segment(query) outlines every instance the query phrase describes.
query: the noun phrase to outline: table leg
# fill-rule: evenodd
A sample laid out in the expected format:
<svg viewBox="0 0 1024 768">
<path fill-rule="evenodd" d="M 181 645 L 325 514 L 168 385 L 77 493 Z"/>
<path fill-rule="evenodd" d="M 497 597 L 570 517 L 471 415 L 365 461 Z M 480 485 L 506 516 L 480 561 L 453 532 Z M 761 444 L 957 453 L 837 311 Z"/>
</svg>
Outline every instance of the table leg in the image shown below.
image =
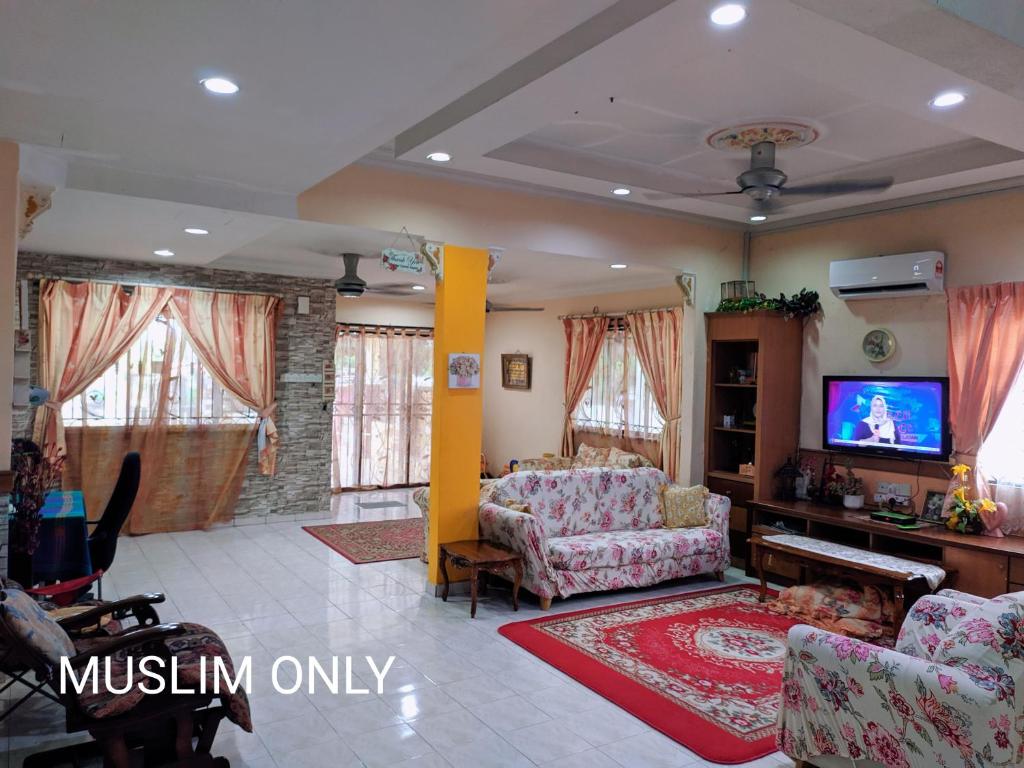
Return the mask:
<svg viewBox="0 0 1024 768">
<path fill-rule="evenodd" d="M 756 558 L 758 575 L 760 583 L 759 602 L 764 602 L 767 595 L 767 582 L 764 567 L 764 550 L 761 546 L 753 545 L 756 552 Z"/>
<path fill-rule="evenodd" d="M 443 581 L 442 600 L 446 602 L 448 598 L 450 585 L 449 576 L 446 565 L 447 557 L 447 551 L 441 546 L 440 551 L 439 563 Z"/>
<path fill-rule="evenodd" d="M 519 606 L 518 593 L 521 585 L 523 574 L 523 565 L 521 560 L 518 560 L 513 563 L 514 577 L 512 596 L 513 607 L 514 611 L 518 611 Z"/>
<path fill-rule="evenodd" d="M 898 633 L 902 625 L 905 615 L 905 600 L 904 585 L 899 582 L 893 582 L 893 618 L 894 632 Z"/>
<path fill-rule="evenodd" d="M 478 567 L 474 562 L 471 567 L 471 576 L 470 580 L 471 596 L 471 618 L 475 618 L 475 615 L 477 607 L 478 585 L 479 578 Z"/>
</svg>

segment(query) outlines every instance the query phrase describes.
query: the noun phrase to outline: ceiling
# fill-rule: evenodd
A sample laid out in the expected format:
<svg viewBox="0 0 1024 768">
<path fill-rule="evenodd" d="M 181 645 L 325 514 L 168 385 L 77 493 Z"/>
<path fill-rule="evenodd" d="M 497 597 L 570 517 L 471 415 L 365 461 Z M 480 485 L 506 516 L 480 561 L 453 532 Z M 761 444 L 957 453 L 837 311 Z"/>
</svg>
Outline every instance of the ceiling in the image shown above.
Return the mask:
<svg viewBox="0 0 1024 768">
<path fill-rule="evenodd" d="M 23 251 L 167 264 L 167 260 L 152 254 L 159 247 L 174 251 L 173 264 L 336 280 L 345 271 L 338 254 L 351 251 L 363 255 L 358 272 L 370 284 L 424 285 L 426 290 L 404 298 L 409 301 L 432 301 L 434 290 L 433 281 L 423 276 L 387 271 L 380 265 L 380 250 L 390 247 L 411 249 L 411 241 L 404 233 L 311 222 L 72 189 L 62 189 L 55 192 L 53 209 L 37 219 L 33 228 L 20 245 Z M 506 249 L 491 274 L 488 296 L 492 301 L 528 303 L 551 298 L 671 286 L 676 269 L 632 263 L 627 270 L 613 270 L 602 260 L 520 249 Z M 187 235 L 184 227 L 202 227 L 211 233 L 205 236 Z"/>
<path fill-rule="evenodd" d="M 180 220 L 211 218 L 211 238 L 181 243 L 182 261 L 248 268 L 261 264 L 287 274 L 316 266 L 298 252 L 282 262 L 268 256 L 279 247 L 320 247 L 322 231 L 281 229 L 296 213 L 296 195 L 351 163 L 363 161 L 507 184 L 697 217 L 721 225 L 746 225 L 750 211 L 746 196 L 699 198 L 664 194 L 730 191 L 748 159 L 743 151 L 713 149 L 706 140 L 714 130 L 758 120 L 794 121 L 809 125 L 818 138 L 806 146 L 778 151 L 777 164 L 795 185 L 841 177 L 894 176 L 895 185 L 884 193 L 786 200 L 771 213 L 769 225 L 833 216 L 866 204 L 898 205 L 900 201 L 983 184 L 1019 184 L 1024 177 L 1024 0 L 744 0 L 748 17 L 735 27 L 715 28 L 707 17 L 717 0 L 472 0 L 363 2 L 252 0 L 182 0 L 172 3 L 44 3 L 16 0 L 0 8 L 0 134 L 32 148 L 32 167 L 59 168 L 54 208 L 40 219 L 25 246 L 136 258 L 181 239 Z M 197 85 L 213 73 L 233 77 L 242 89 L 236 96 L 217 98 Z M 950 88 L 966 93 L 964 105 L 943 111 L 929 107 L 930 98 Z M 425 159 L 435 149 L 453 154 L 443 167 Z M 612 186 L 630 187 L 629 198 L 611 198 Z M 365 231 L 344 235 L 363 249 Z"/>
</svg>

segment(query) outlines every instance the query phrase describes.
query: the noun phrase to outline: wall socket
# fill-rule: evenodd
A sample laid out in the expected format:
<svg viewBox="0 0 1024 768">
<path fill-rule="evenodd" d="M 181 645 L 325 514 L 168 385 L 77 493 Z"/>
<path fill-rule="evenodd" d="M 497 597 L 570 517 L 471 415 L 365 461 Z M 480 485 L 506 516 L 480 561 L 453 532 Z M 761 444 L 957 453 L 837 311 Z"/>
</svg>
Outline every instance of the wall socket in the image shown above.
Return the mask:
<svg viewBox="0 0 1024 768">
<path fill-rule="evenodd" d="M 891 500 L 897 504 L 905 505 L 909 502 L 911 494 L 911 485 L 908 483 L 901 483 L 886 481 L 879 481 L 876 485 L 876 491 L 874 495 L 874 501 L 881 504 L 887 503 Z"/>
</svg>

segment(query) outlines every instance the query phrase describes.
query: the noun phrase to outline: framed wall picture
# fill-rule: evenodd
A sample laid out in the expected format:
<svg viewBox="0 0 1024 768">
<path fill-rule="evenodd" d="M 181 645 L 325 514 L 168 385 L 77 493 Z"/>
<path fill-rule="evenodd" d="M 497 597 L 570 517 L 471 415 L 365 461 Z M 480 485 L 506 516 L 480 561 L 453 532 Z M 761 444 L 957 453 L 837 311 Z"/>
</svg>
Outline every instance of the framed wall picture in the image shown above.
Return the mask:
<svg viewBox="0 0 1024 768">
<path fill-rule="evenodd" d="M 502 378 L 502 385 L 504 389 L 523 390 L 531 390 L 532 361 L 530 356 L 526 354 L 514 353 L 514 354 L 501 354 Z"/>
<path fill-rule="evenodd" d="M 926 497 L 920 517 L 924 520 L 937 523 L 942 522 L 942 513 L 946 495 L 945 491 L 939 491 L 931 490 L 926 493 Z"/>
<path fill-rule="evenodd" d="M 480 385 L 480 355 L 475 353 L 450 353 L 448 365 L 448 389 L 478 389 Z"/>
</svg>

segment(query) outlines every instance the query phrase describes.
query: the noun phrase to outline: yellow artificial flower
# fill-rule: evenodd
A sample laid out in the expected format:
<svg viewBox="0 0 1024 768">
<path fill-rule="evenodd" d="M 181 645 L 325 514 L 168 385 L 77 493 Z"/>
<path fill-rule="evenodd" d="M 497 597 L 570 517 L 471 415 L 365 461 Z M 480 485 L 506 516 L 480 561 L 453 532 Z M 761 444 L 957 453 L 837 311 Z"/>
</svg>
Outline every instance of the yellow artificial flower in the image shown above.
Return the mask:
<svg viewBox="0 0 1024 768">
<path fill-rule="evenodd" d="M 994 501 L 987 498 L 980 501 L 980 510 L 986 512 L 994 512 L 996 509 L 996 505 Z"/>
<path fill-rule="evenodd" d="M 971 468 L 965 464 L 961 463 L 956 465 L 951 469 L 952 473 L 961 483 L 965 482 Z"/>
<path fill-rule="evenodd" d="M 965 488 L 961 486 L 954 491 L 954 499 L 964 505 L 968 504 L 967 503 L 966 492 Z"/>
</svg>

